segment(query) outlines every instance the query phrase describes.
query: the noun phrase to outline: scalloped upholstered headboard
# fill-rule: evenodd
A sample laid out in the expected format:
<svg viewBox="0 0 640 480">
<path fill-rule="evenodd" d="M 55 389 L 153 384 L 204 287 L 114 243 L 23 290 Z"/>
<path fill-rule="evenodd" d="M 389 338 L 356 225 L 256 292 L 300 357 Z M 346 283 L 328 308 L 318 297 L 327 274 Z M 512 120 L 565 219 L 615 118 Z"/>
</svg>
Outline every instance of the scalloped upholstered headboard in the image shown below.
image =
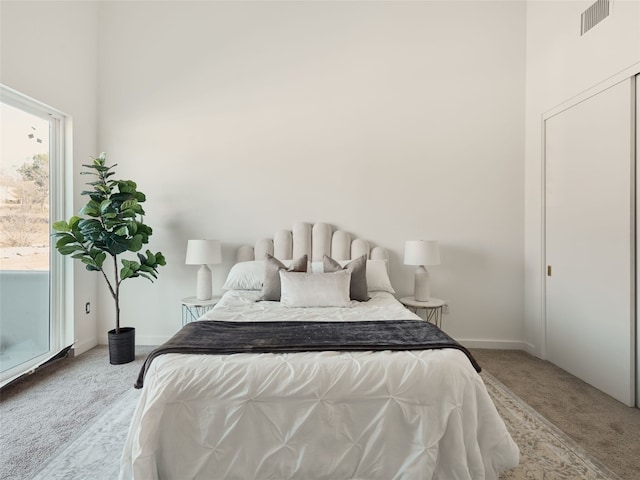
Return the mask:
<svg viewBox="0 0 640 480">
<path fill-rule="evenodd" d="M 267 253 L 272 255 L 281 260 L 289 260 L 307 254 L 310 262 L 317 262 L 322 261 L 324 253 L 336 260 L 347 260 L 356 258 L 364 254 L 369 258 L 375 260 L 388 260 L 389 256 L 387 249 L 380 247 L 370 248 L 369 242 L 361 239 L 352 239 L 349 233 L 339 230 L 334 231 L 331 225 L 324 223 L 318 223 L 314 224 L 301 222 L 294 225 L 292 230 L 279 230 L 272 239 L 267 238 L 258 240 L 254 247 L 248 246 L 241 246 L 237 253 L 237 262 L 264 259 Z"/>
</svg>

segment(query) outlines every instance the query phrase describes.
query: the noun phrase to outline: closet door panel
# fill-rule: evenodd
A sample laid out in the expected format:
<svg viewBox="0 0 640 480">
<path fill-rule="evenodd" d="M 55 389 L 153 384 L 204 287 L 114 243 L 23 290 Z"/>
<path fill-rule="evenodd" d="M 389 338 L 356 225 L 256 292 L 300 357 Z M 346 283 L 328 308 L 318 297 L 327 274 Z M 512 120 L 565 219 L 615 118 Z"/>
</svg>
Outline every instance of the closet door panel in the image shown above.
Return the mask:
<svg viewBox="0 0 640 480">
<path fill-rule="evenodd" d="M 636 321 L 635 325 L 636 341 L 635 345 L 636 353 L 636 370 L 635 374 L 636 378 L 636 407 L 640 407 L 640 327 L 637 312 L 639 311 L 640 295 L 638 288 L 640 284 L 638 277 L 640 269 L 636 268 Z M 636 160 L 635 162 L 637 170 L 637 165 L 640 160 L 640 75 L 636 75 L 635 80 L 635 118 L 636 140 L 635 152 Z M 636 170 L 636 219 L 638 215 L 640 199 L 638 194 L 640 181 Z M 636 255 L 640 248 L 640 238 L 636 232 Z M 636 256 L 636 264 L 638 261 Z"/>
<path fill-rule="evenodd" d="M 545 125 L 546 189 L 546 260 L 551 269 L 546 278 L 546 343 L 548 360 L 628 405 L 635 405 L 635 185 L 634 156 L 635 126 L 633 120 L 635 82 L 626 80 L 546 120 Z"/>
</svg>

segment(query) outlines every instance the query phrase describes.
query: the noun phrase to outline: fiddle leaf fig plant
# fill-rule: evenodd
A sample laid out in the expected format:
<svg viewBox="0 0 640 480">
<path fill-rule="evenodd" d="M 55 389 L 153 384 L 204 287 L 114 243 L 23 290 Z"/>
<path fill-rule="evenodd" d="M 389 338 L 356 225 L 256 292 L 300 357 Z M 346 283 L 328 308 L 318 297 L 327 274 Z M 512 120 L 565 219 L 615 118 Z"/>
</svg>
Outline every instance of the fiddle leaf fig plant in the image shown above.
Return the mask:
<svg viewBox="0 0 640 480">
<path fill-rule="evenodd" d="M 60 221 L 53 223 L 54 234 L 57 238 L 56 248 L 61 255 L 69 255 L 85 264 L 87 270 L 100 272 L 104 278 L 115 302 L 116 312 L 115 334 L 120 334 L 120 287 L 123 281 L 130 278 L 143 277 L 153 282 L 157 277 L 159 267 L 167 264 L 161 252 L 153 253 L 148 249 L 144 254 L 139 253 L 152 235 L 152 228 L 143 223 L 144 210 L 141 205 L 146 199 L 145 195 L 137 189 L 137 184 L 130 180 L 118 180 L 111 178 L 116 174 L 113 170 L 117 165 L 106 166 L 106 153 L 101 153 L 92 163 L 83 165 L 87 169 L 80 174 L 96 177 L 86 184 L 93 188 L 80 193 L 89 197 L 89 201 L 80 211 L 78 216 L 72 216 L 68 221 Z M 136 254 L 135 259 L 120 258 L 121 267 L 118 263 L 118 257 L 128 252 Z M 113 272 L 110 276 L 106 271 L 111 268 Z"/>
</svg>

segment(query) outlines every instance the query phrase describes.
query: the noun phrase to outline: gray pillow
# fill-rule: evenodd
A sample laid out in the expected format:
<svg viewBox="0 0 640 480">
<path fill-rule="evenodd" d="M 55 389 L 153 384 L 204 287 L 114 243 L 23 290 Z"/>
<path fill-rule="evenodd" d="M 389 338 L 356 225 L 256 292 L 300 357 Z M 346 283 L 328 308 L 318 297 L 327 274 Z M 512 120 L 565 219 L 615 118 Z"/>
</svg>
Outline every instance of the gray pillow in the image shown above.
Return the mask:
<svg viewBox="0 0 640 480">
<path fill-rule="evenodd" d="M 350 299 L 363 302 L 369 300 L 366 272 L 367 260 L 367 255 L 363 255 L 348 263 L 343 268 L 337 261 L 326 255 L 323 256 L 323 271 L 326 273 L 336 272 L 344 269 L 351 272 L 350 291 Z"/>
<path fill-rule="evenodd" d="M 267 254 L 265 261 L 265 271 L 262 290 L 262 294 L 259 300 L 268 301 L 280 301 L 281 293 L 281 282 L 279 272 L 282 269 L 292 272 L 306 272 L 308 260 L 306 254 L 299 258 L 292 261 L 291 266 L 288 268 L 281 262 L 270 254 Z"/>
</svg>

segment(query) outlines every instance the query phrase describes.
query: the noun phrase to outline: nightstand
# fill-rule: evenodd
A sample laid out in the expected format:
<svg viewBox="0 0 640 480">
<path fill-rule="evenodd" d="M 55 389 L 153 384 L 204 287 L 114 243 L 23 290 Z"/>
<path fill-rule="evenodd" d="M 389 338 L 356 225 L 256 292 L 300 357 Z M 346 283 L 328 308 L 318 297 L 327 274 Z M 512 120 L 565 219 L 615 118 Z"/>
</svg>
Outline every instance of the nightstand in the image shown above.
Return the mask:
<svg viewBox="0 0 640 480">
<path fill-rule="evenodd" d="M 221 297 L 219 296 L 214 296 L 208 300 L 200 300 L 193 296 L 184 298 L 181 300 L 182 308 L 182 324 L 183 326 L 195 320 L 215 306 Z"/>
<path fill-rule="evenodd" d="M 425 321 L 433 323 L 438 327 L 441 328 L 442 322 L 443 308 L 446 304 L 445 301 L 434 297 L 430 297 L 429 301 L 424 302 L 415 300 L 414 297 L 402 297 L 400 302 L 415 313 L 420 309 L 425 309 Z"/>
</svg>

